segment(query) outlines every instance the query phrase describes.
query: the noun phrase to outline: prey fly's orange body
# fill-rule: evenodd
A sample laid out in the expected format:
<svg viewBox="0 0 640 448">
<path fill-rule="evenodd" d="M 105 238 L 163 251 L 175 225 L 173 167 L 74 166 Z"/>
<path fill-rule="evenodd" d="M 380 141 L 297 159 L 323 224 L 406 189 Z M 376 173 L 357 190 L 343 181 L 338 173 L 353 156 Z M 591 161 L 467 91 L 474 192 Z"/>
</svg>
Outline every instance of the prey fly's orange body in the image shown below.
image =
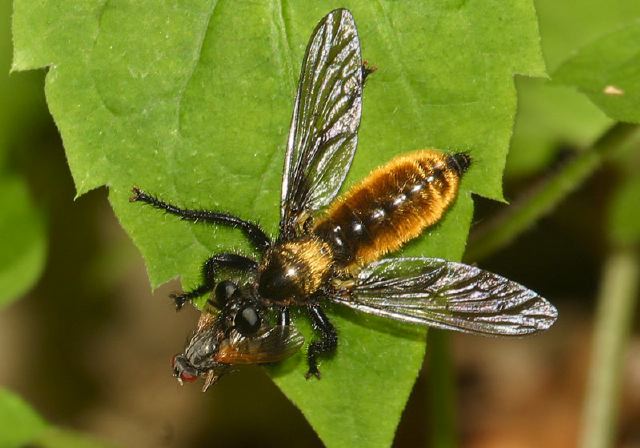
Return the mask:
<svg viewBox="0 0 640 448">
<path fill-rule="evenodd" d="M 283 175 L 279 234 L 275 242 L 256 224 L 222 212 L 180 209 L 134 187 L 132 200 L 146 203 L 187 220 L 239 228 L 262 255 L 258 261 L 235 253 L 214 254 L 203 265 L 203 283 L 193 290 L 174 296 L 178 308 L 193 298 L 213 292 L 209 311 L 204 312 L 184 352 L 173 359 L 174 373 L 181 382 L 205 377 L 205 389 L 234 365 L 277 362 L 295 353 L 304 343 L 288 317 L 290 307 L 305 307 L 319 338 L 310 342 L 307 353 L 308 376 L 319 376 L 317 358 L 338 348 L 338 333 L 322 309 L 325 302 L 332 302 L 372 314 L 420 325 L 489 335 L 523 335 L 547 329 L 558 317 L 555 308 L 538 294 L 508 279 L 468 265 L 431 258 L 382 258 L 439 221 L 456 197 L 460 180 L 471 164 L 471 157 L 465 153 L 449 154 L 434 150 L 422 150 L 395 157 L 336 200 L 338 193 L 349 170 L 357 145 L 364 81 L 369 71 L 363 64 L 356 26 L 350 12 L 339 8 L 323 18 L 312 33 L 303 62 L 288 140 Z M 247 281 L 219 280 L 215 275 L 223 268 L 249 273 Z"/>
</svg>

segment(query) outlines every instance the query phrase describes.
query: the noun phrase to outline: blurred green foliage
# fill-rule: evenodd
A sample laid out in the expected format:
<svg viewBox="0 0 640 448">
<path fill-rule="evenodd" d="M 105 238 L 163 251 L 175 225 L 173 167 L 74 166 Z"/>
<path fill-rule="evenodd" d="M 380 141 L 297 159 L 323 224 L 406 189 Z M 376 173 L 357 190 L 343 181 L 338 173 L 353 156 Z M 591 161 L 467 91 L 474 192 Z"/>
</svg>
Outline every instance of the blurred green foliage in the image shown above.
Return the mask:
<svg viewBox="0 0 640 448">
<path fill-rule="evenodd" d="M 42 448 L 113 448 L 114 446 L 77 432 L 54 427 L 46 423 L 29 405 L 16 395 L 0 387 L 0 448 L 21 448 L 31 446 Z"/>
<path fill-rule="evenodd" d="M 19 176 L 0 175 L 0 233 L 3 237 L 2 249 L 0 253 L 0 307 L 22 296 L 37 280 L 43 268 L 46 252 L 46 244 L 43 217 L 36 209 L 29 195 L 26 184 Z"/>
<path fill-rule="evenodd" d="M 13 163 L 19 152 L 27 150 L 24 145 L 24 135 L 28 133 L 31 118 L 38 114 L 34 110 L 45 110 L 42 92 L 42 74 L 36 73 L 10 75 L 9 70 L 11 57 L 10 18 L 10 3 L 4 1 L 0 7 L 0 97 L 3 103 L 0 109 L 0 235 L 2 235 L 2 249 L 0 253 L 0 308 L 23 295 L 34 283 L 42 271 L 46 254 L 45 226 L 43 216 L 34 204 L 23 176 Z"/>
<path fill-rule="evenodd" d="M 571 87 L 564 87 L 542 80 L 519 77 L 517 81 L 519 102 L 518 112 L 506 174 L 511 179 L 542 172 L 550 166 L 561 151 L 587 148 L 613 121 L 583 95 Z M 572 1 L 536 0 L 536 10 L 538 14 L 542 48 L 550 74 L 578 50 L 604 35 L 612 32 L 627 24 L 633 24 L 640 16 L 640 2 L 633 0 L 582 0 L 578 3 Z"/>
<path fill-rule="evenodd" d="M 4 389 L 0 389 L 0 447 L 6 448 L 21 447 L 26 445 L 36 439 L 46 429 L 46 424 L 40 416 L 26 403 L 20 398 L 14 394 Z"/>
<path fill-rule="evenodd" d="M 553 75 L 554 82 L 573 86 L 586 95 L 611 118 L 619 121 L 636 123 L 640 122 L 640 60 L 640 50 L 637 45 L 640 40 L 640 20 L 633 24 L 602 37 L 582 48 L 559 66 Z"/>
</svg>

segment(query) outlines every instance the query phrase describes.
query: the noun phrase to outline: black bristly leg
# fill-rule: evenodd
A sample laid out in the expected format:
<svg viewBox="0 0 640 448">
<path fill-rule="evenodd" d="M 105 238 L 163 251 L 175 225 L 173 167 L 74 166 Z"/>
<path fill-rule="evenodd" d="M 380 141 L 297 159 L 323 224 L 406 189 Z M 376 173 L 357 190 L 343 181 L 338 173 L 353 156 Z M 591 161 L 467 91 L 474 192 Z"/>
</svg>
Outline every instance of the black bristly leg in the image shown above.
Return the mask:
<svg viewBox="0 0 640 448">
<path fill-rule="evenodd" d="M 183 209 L 165 202 L 147 193 L 136 187 L 133 187 L 130 202 L 142 202 L 171 214 L 178 216 L 183 220 L 230 226 L 241 230 L 252 244 L 262 253 L 272 245 L 271 240 L 261 228 L 256 224 L 226 213 L 203 210 Z"/>
<path fill-rule="evenodd" d="M 333 352 L 337 348 L 338 342 L 338 338 L 336 330 L 323 311 L 318 305 L 311 305 L 308 308 L 314 330 L 320 333 L 320 340 L 313 340 L 309 346 L 307 354 L 308 370 L 305 376 L 308 379 L 313 376 L 320 378 L 320 373 L 317 366 L 317 357 L 320 355 Z"/>
<path fill-rule="evenodd" d="M 207 259 L 202 268 L 203 283 L 199 286 L 188 292 L 180 294 L 173 294 L 170 296 L 175 302 L 177 308 L 179 311 L 186 302 L 213 290 L 215 286 L 215 275 L 216 271 L 222 268 L 228 268 L 243 271 L 255 271 L 257 268 L 257 262 L 247 257 L 240 255 L 228 253 L 217 254 Z"/>
</svg>

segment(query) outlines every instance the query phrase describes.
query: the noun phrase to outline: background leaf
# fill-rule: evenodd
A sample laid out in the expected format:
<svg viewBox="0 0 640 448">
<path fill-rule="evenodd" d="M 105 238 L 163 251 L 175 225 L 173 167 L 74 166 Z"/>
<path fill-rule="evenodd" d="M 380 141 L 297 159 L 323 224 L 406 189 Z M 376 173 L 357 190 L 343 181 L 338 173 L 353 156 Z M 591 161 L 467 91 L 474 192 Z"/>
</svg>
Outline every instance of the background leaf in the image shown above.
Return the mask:
<svg viewBox="0 0 640 448">
<path fill-rule="evenodd" d="M 521 179 L 546 169 L 553 165 L 560 151 L 586 148 L 599 137 L 612 122 L 609 118 L 583 95 L 569 87 L 554 84 L 548 80 L 517 77 L 518 95 L 518 112 L 505 175 L 510 179 Z"/>
<path fill-rule="evenodd" d="M 0 448 L 22 448 L 26 446 L 36 446 L 40 448 L 112 448 L 116 445 L 107 444 L 97 439 L 75 431 L 49 426 L 32 407 L 18 396 L 8 390 L 0 388 Z"/>
<path fill-rule="evenodd" d="M 554 82 L 574 86 L 581 92 L 585 94 L 610 117 L 619 121 L 630 122 L 640 122 L 640 60 L 640 50 L 636 44 L 640 39 L 640 20 L 633 24 L 604 36 L 582 48 L 574 55 L 557 68 L 553 76 Z"/>
<path fill-rule="evenodd" d="M 472 214 L 471 191 L 501 200 L 501 175 L 509 142 L 516 103 L 513 74 L 544 75 L 534 11 L 531 2 L 466 2 L 443 0 L 426 4 L 419 2 L 358 1 L 315 3 L 197 1 L 186 6 L 180 2 L 46 0 L 38 3 L 16 0 L 14 20 L 15 70 L 49 66 L 46 89 L 49 106 L 62 135 L 78 194 L 103 185 L 110 186 L 110 200 L 120 221 L 144 254 L 153 286 L 179 274 L 189 286 L 197 281 L 200 263 L 213 252 L 222 250 L 250 251 L 236 232 L 191 225 L 127 201 L 131 186 L 135 184 L 182 206 L 222 209 L 260 220 L 271 233 L 277 228 L 279 188 L 286 134 L 301 60 L 309 34 L 320 18 L 334 7 L 345 6 L 352 10 L 358 25 L 365 58 L 380 69 L 366 85 L 359 151 L 346 184 L 350 184 L 394 155 L 417 148 L 432 147 L 471 153 L 475 163 L 462 184 L 459 200 L 441 224 L 428 231 L 426 237 L 408 247 L 405 252 L 460 259 Z M 304 381 L 301 354 L 275 370 L 276 382 L 300 408 L 328 446 L 383 446 L 391 444 L 394 430 L 420 366 L 425 347 L 424 333 L 340 310 L 330 310 L 342 337 L 338 355 L 322 364 L 323 381 Z"/>
<path fill-rule="evenodd" d="M 18 298 L 37 280 L 43 267 L 46 253 L 46 245 L 43 222 L 41 214 L 37 212 L 30 198 L 24 181 L 17 177 L 0 176 L 0 233 L 3 237 L 2 250 L 0 254 L 0 306 L 5 305 L 14 299 Z"/>
<path fill-rule="evenodd" d="M 46 424 L 38 414 L 26 403 L 18 396 L 4 389 L 0 389 L 0 447 L 7 448 L 16 447 L 21 447 L 32 441 L 45 430 Z"/>
<path fill-rule="evenodd" d="M 543 80 L 519 77 L 517 81 L 518 93 L 518 112 L 506 174 L 510 178 L 516 178 L 548 168 L 560 151 L 587 148 L 612 124 L 612 120 L 586 97 L 574 88 Z M 536 0 L 535 4 L 539 19 L 542 49 L 549 71 L 552 72 L 580 48 L 613 31 L 640 18 L 640 2 L 633 0 L 582 0 L 578 9 L 573 2 L 550 0 Z"/>
<path fill-rule="evenodd" d="M 10 58 L 10 4 L 4 1 L 0 6 L 0 95 L 3 99 L 4 107 L 0 107 L 0 235 L 2 235 L 2 249 L 0 253 L 0 308 L 23 295 L 35 282 L 39 277 L 44 265 L 46 253 L 45 225 L 43 217 L 34 204 L 20 170 L 16 169 L 14 162 L 20 151 L 24 151 L 27 146 L 25 135 L 29 125 L 34 126 L 39 114 L 44 108 L 44 98 L 39 91 L 43 76 L 36 73 L 9 76 Z"/>
</svg>

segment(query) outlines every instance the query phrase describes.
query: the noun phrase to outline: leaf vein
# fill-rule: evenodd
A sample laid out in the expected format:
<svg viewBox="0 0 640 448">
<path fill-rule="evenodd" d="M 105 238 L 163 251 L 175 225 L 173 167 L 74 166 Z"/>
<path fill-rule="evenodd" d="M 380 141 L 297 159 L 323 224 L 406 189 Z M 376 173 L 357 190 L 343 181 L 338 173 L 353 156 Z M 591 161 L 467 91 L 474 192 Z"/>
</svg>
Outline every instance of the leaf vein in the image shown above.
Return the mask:
<svg viewBox="0 0 640 448">
<path fill-rule="evenodd" d="M 284 76 L 287 80 L 289 90 L 294 92 L 295 80 L 295 76 L 293 66 L 291 45 L 284 10 L 284 0 L 274 0 L 272 4 L 274 11 L 274 17 L 272 30 L 273 34 L 273 54 L 279 57 L 280 66 L 283 68 Z M 255 213 L 257 209 L 257 205 L 261 200 L 259 192 L 263 190 L 263 186 L 267 177 L 272 171 L 279 157 L 279 152 L 278 148 L 274 148 L 269 157 L 264 169 L 256 186 L 257 191 L 252 204 L 252 211 Z"/>
<path fill-rule="evenodd" d="M 380 21 L 380 28 L 386 37 L 380 40 L 393 48 L 388 48 L 388 53 L 392 61 L 394 66 L 398 67 L 399 80 L 405 91 L 415 123 L 421 126 L 422 120 L 419 112 L 420 108 L 419 104 L 416 99 L 419 95 L 418 89 L 415 88 L 406 74 L 406 67 L 402 59 L 398 56 L 398 52 L 401 47 L 399 41 L 397 31 L 392 25 L 385 7 L 381 1 L 377 0 L 376 2 L 384 22 Z"/>
<path fill-rule="evenodd" d="M 184 83 L 178 94 L 176 108 L 176 130 L 179 137 L 182 137 L 182 105 L 187 90 L 202 59 L 203 46 L 210 28 L 212 18 L 215 14 L 218 4 L 218 0 L 213 0 L 210 7 L 203 27 L 198 40 L 194 54 L 194 60 Z M 173 170 L 176 165 L 175 161 L 176 157 L 176 144 L 168 146 L 171 148 L 171 157 L 174 162 L 169 164 L 169 168 L 172 172 L 170 178 L 173 185 L 173 189 L 177 194 L 177 186 L 176 182 L 177 176 Z M 193 241 L 203 248 L 207 252 L 211 251 L 204 242 L 199 238 L 194 229 L 194 226 L 189 226 L 189 231 L 192 235 Z"/>
<path fill-rule="evenodd" d="M 176 126 L 176 130 L 180 136 L 182 132 L 182 105 L 187 90 L 200 63 L 202 59 L 202 53 L 204 42 L 209 31 L 212 17 L 215 15 L 216 8 L 218 4 L 218 0 L 213 0 L 210 7 L 203 27 L 196 46 L 192 65 L 191 66 L 185 82 L 179 92 L 177 98 L 176 117 L 177 121 Z"/>
</svg>

